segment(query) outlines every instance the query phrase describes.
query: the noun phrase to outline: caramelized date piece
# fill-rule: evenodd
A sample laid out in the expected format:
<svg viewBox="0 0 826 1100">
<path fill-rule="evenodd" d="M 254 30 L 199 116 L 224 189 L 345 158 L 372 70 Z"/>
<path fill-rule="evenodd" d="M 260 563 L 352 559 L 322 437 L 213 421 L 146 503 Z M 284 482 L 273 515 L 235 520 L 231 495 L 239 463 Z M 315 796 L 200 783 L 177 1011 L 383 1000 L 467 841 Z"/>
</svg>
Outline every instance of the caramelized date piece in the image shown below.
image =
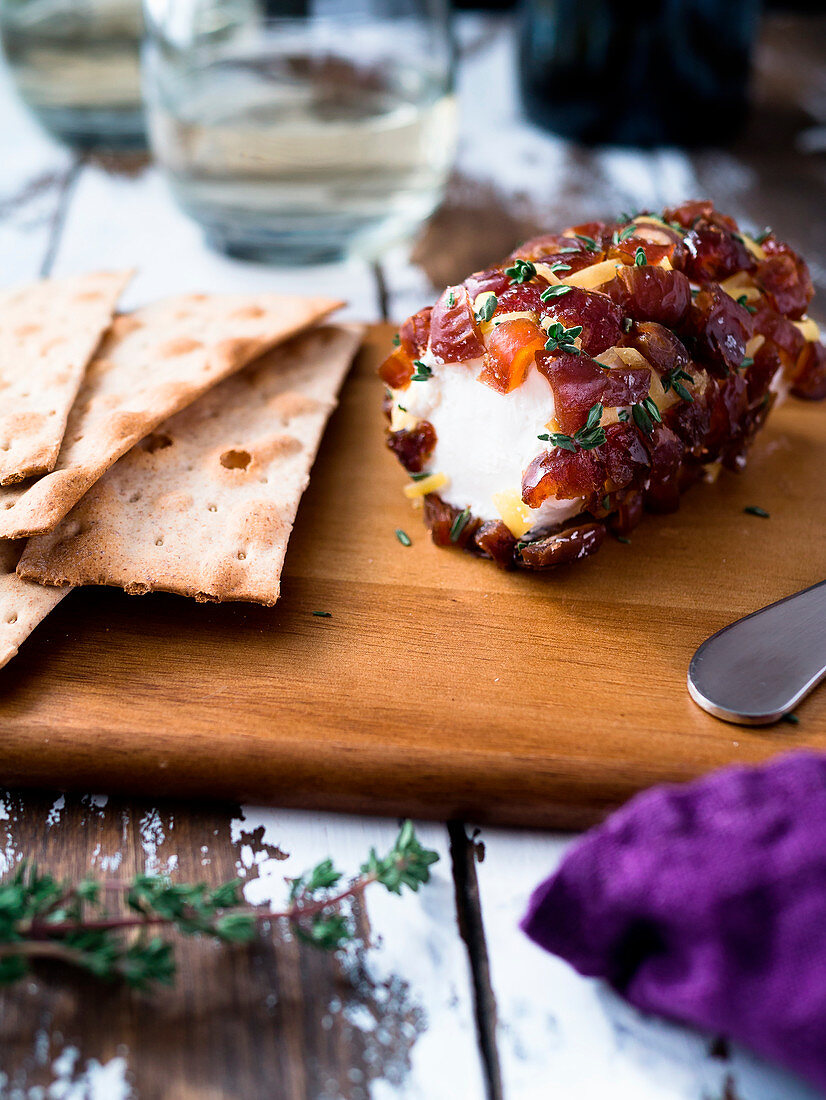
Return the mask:
<svg viewBox="0 0 826 1100">
<path fill-rule="evenodd" d="M 537 508 L 547 499 L 553 496 L 559 499 L 575 499 L 580 496 L 587 497 L 602 491 L 605 481 L 605 469 L 603 460 L 597 451 L 579 451 L 556 450 L 538 455 L 527 467 L 522 479 L 522 499 L 529 507 Z"/>
<path fill-rule="evenodd" d="M 541 294 L 547 287 L 547 281 L 538 279 L 522 284 L 509 285 L 498 297 L 497 313 L 532 311 L 540 315 L 547 313 L 547 307 L 541 298 Z"/>
<path fill-rule="evenodd" d="M 437 439 L 435 430 L 430 422 L 421 419 L 414 428 L 388 433 L 387 445 L 396 455 L 407 470 L 414 473 L 420 472 L 434 449 Z"/>
<path fill-rule="evenodd" d="M 808 343 L 804 350 L 798 367 L 798 371 L 791 391 L 795 396 L 810 400 L 820 400 L 826 397 L 826 348 L 819 342 Z"/>
<path fill-rule="evenodd" d="M 681 440 L 666 424 L 656 425 L 647 443 L 650 459 L 650 477 L 645 496 L 645 504 L 651 511 L 661 513 L 673 512 L 678 508 L 680 495 L 679 470 L 684 450 Z"/>
<path fill-rule="evenodd" d="M 482 523 L 476 532 L 473 540 L 475 548 L 484 556 L 492 559 L 499 565 L 506 568 L 513 565 L 514 551 L 516 540 L 505 524 L 500 521 L 487 521 Z"/>
<path fill-rule="evenodd" d="M 648 453 L 638 430 L 631 423 L 619 423 L 609 426 L 605 431 L 606 441 L 600 449 L 604 458 L 605 473 L 613 489 L 623 489 L 633 483 L 637 483 L 646 476 L 650 462 Z"/>
<path fill-rule="evenodd" d="M 739 271 L 752 270 L 755 266 L 754 258 L 746 246 L 740 240 L 727 230 L 711 224 L 707 224 L 689 231 L 685 239 L 687 253 L 683 268 L 686 275 L 695 282 L 704 283 L 722 280 Z"/>
<path fill-rule="evenodd" d="M 523 383 L 536 354 L 544 348 L 545 336 L 540 328 L 527 319 L 519 318 L 504 321 L 489 332 L 486 338 L 485 364 L 478 379 L 502 393 L 508 393 Z"/>
<path fill-rule="evenodd" d="M 640 402 L 648 395 L 652 373 L 646 368 L 624 368 L 604 369 L 597 363 L 583 356 L 540 352 L 536 357 L 536 365 L 549 381 L 554 395 L 556 420 L 561 432 L 571 435 L 585 424 L 589 410 L 596 403 L 615 408 Z"/>
<path fill-rule="evenodd" d="M 665 210 L 663 216 L 666 221 L 677 223 L 688 229 L 694 228 L 701 222 L 708 223 L 731 232 L 738 232 L 737 223 L 731 218 L 718 212 L 710 200 L 688 201 L 678 207 Z"/>
<path fill-rule="evenodd" d="M 494 268 L 474 273 L 466 279 L 464 283 L 472 303 L 480 293 L 491 292 L 499 296 L 505 292 L 511 285 L 511 281 L 502 268 Z"/>
<path fill-rule="evenodd" d="M 433 311 L 432 307 L 426 307 L 407 319 L 399 330 L 400 346 L 410 360 L 419 359 L 428 347 L 430 333 L 431 317 Z"/>
<path fill-rule="evenodd" d="M 427 494 L 424 499 L 424 521 L 431 533 L 432 542 L 440 546 L 456 546 L 464 549 L 473 539 L 480 525 L 480 520 L 472 518 L 465 524 L 455 541 L 450 538 L 454 523 L 462 511 L 446 503 L 437 494 Z"/>
<path fill-rule="evenodd" d="M 621 335 L 622 310 L 607 295 L 574 287 L 565 294 L 543 304 L 543 313 L 567 327 L 582 326 L 581 347 L 586 354 L 593 356 L 617 344 Z"/>
<path fill-rule="evenodd" d="M 633 325 L 623 340 L 623 346 L 631 347 L 640 352 L 657 371 L 661 375 L 676 369 L 689 372 L 690 360 L 687 349 L 675 334 L 661 324 L 653 322 L 644 322 Z"/>
<path fill-rule="evenodd" d="M 612 533 L 621 536 L 627 536 L 638 526 L 642 519 L 644 510 L 644 500 L 643 493 L 639 491 L 631 491 L 618 494 L 617 509 L 613 514 L 608 517 L 607 524 Z"/>
<path fill-rule="evenodd" d="M 803 316 L 813 295 L 813 287 L 808 267 L 805 262 L 788 247 L 780 242 L 774 242 L 771 247 L 777 250 L 758 263 L 754 277 L 756 282 L 763 289 L 775 311 L 795 319 Z"/>
<path fill-rule="evenodd" d="M 380 365 L 378 372 L 379 376 L 386 385 L 393 389 L 405 389 L 409 385 L 414 369 L 412 361 L 400 346 Z"/>
<path fill-rule="evenodd" d="M 689 281 L 683 273 L 649 265 L 641 266 L 625 266 L 617 272 L 617 277 L 605 286 L 604 291 L 621 307 L 625 314 L 639 321 L 651 321 L 672 327 L 678 326 L 683 320 L 691 303 L 691 290 Z"/>
<path fill-rule="evenodd" d="M 745 346 L 752 333 L 751 316 L 746 309 L 717 286 L 711 285 L 701 290 L 694 300 L 689 310 L 684 327 L 685 331 L 694 337 L 694 347 L 697 357 L 707 364 L 715 373 L 722 376 L 739 367 L 745 355 Z"/>
<path fill-rule="evenodd" d="M 519 545 L 516 554 L 516 562 L 520 567 L 532 570 L 542 570 L 577 561 L 596 552 L 602 544 L 606 536 L 606 526 L 600 523 L 590 523 L 568 528 L 537 541 Z"/>
<path fill-rule="evenodd" d="M 481 357 L 484 352 L 484 347 L 478 332 L 468 291 L 462 285 L 446 289 L 439 299 L 431 315 L 430 348 L 432 354 L 441 362 L 463 362 Z"/>
<path fill-rule="evenodd" d="M 602 253 L 596 254 L 590 251 L 584 242 L 570 236 L 556 234 L 541 236 L 528 241 L 512 253 L 511 259 L 520 258 L 552 266 L 556 263 L 565 264 L 569 270 L 557 272 L 559 278 L 583 269 L 602 257 Z"/>
<path fill-rule="evenodd" d="M 753 332 L 764 336 L 767 344 L 776 350 L 785 368 L 790 371 L 795 367 L 806 344 L 806 340 L 793 322 L 777 313 L 764 302 L 757 310 L 752 319 Z"/>
</svg>

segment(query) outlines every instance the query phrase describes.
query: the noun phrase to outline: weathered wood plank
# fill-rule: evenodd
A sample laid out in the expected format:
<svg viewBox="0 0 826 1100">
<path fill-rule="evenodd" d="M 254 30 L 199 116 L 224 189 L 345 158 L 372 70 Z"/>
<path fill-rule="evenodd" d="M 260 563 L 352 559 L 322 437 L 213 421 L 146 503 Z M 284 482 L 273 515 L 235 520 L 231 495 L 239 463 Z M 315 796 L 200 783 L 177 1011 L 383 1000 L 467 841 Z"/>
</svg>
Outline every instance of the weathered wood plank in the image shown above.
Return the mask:
<svg viewBox="0 0 826 1100">
<path fill-rule="evenodd" d="M 483 829 L 476 839 L 477 873 L 496 1010 L 498 1046 L 505 1097 L 521 1100 L 547 1100 L 547 1096 L 610 1096 L 612 1100 L 777 1100 L 816 1100 L 817 1093 L 796 1079 L 740 1048 L 730 1049 L 709 1037 L 636 1012 L 602 983 L 579 976 L 567 964 L 535 947 L 517 927 L 532 889 L 557 866 L 568 846 L 577 841 L 559 835 Z"/>
<path fill-rule="evenodd" d="M 222 948 L 206 941 L 185 940 L 178 945 L 179 973 L 175 988 L 141 996 L 53 967 L 0 994 L 0 1069 L 8 1082 L 24 1090 L 50 1086 L 72 1063 L 76 1077 L 107 1073 L 122 1089 L 100 1097 L 141 1097 L 256 1098 L 270 1094 L 284 1100 L 411 1098 L 477 1098 L 483 1094 L 474 1032 L 464 948 L 458 936 L 444 829 L 425 825 L 421 839 L 443 853 L 433 883 L 417 897 L 393 898 L 374 891 L 357 911 L 361 942 L 338 959 L 288 939 L 263 937 L 248 948 Z M 380 849 L 393 842 L 395 823 L 261 811 L 87 797 L 6 794 L 0 804 L 0 851 L 5 869 L 22 858 L 35 859 L 55 875 L 127 877 L 139 870 L 168 873 L 175 879 L 220 882 L 242 873 L 249 901 L 281 903 L 285 896 L 284 876 L 298 873 L 329 853 L 346 869 L 357 867 L 372 843 Z"/>
</svg>

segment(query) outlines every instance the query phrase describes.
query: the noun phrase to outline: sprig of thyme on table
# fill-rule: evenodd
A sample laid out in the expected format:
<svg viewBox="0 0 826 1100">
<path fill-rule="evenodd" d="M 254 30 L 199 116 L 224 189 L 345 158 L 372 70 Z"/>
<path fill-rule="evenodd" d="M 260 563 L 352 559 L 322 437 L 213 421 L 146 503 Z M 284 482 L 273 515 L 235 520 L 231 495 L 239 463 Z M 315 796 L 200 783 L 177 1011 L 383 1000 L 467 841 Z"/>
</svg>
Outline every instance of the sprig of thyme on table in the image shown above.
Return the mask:
<svg viewBox="0 0 826 1100">
<path fill-rule="evenodd" d="M 170 984 L 175 974 L 174 945 L 153 932 L 166 926 L 186 935 L 206 935 L 224 943 L 249 943 L 261 922 L 286 921 L 297 938 L 323 949 L 336 950 L 352 940 L 356 932 L 350 917 L 342 911 L 342 903 L 359 896 L 374 883 L 397 895 L 405 888 L 415 891 L 430 880 L 430 866 L 439 860 L 438 854 L 421 846 L 410 821 L 406 821 L 389 853 L 381 857 L 372 848 L 356 879 L 342 887 L 343 875 L 328 858 L 298 878 L 290 879 L 287 907 L 277 911 L 246 906 L 238 878 L 211 889 L 205 883 L 181 884 L 160 876 L 140 875 L 129 881 L 100 882 L 88 877 L 73 885 L 39 871 L 36 864 L 21 863 L 0 885 L 0 984 L 11 984 L 29 973 L 31 962 L 43 959 L 56 960 L 86 971 L 103 980 L 121 979 L 139 989 L 156 983 Z M 126 903 L 113 912 L 106 902 L 113 897 Z"/>
</svg>

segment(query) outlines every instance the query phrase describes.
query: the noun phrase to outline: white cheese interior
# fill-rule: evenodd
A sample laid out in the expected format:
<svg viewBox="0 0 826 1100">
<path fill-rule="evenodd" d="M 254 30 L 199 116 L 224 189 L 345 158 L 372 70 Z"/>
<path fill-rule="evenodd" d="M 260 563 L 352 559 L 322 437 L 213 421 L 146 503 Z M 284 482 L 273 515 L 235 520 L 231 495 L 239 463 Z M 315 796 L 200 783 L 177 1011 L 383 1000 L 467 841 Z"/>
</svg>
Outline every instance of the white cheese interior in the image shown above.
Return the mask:
<svg viewBox="0 0 826 1100">
<path fill-rule="evenodd" d="M 426 468 L 427 472 L 444 473 L 450 482 L 438 492 L 441 498 L 458 509 L 468 507 L 474 516 L 484 520 L 499 520 L 500 515 L 492 500 L 493 494 L 512 489 L 520 490 L 524 470 L 545 447 L 538 438 L 555 412 L 553 393 L 547 379 L 532 366 L 523 384 L 505 395 L 477 380 L 483 365 L 482 360 L 441 364 L 429 352 L 421 358 L 432 370 L 432 376 L 424 381 L 412 382 L 406 391 L 394 391 L 394 398 L 409 414 L 432 423 L 437 436 L 437 444 Z M 550 497 L 535 511 L 535 527 L 551 526 L 579 513 L 585 499 L 561 500 Z"/>
</svg>

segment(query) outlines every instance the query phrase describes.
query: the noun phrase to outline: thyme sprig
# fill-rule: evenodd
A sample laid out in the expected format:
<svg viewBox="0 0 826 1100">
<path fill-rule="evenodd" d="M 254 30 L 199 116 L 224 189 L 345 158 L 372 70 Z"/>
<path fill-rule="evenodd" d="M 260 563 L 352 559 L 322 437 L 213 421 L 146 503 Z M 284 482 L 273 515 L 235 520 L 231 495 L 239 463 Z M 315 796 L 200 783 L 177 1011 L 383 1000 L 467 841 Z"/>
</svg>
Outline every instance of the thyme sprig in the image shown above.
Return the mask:
<svg viewBox="0 0 826 1100">
<path fill-rule="evenodd" d="M 359 896 L 374 883 L 397 895 L 405 888 L 416 891 L 430 879 L 430 867 L 440 858 L 436 852 L 423 848 L 410 821 L 406 821 L 388 854 L 380 856 L 372 848 L 357 877 L 342 887 L 343 875 L 328 858 L 289 883 L 288 903 L 283 910 L 258 909 L 244 904 L 239 878 L 210 889 L 205 883 L 173 883 L 163 876 L 137 875 L 132 881 L 100 882 L 87 877 L 73 885 L 41 872 L 35 863 L 22 863 L 0 885 L 0 984 L 11 984 L 27 975 L 33 962 L 44 959 L 60 961 L 108 981 L 119 979 L 136 988 L 172 983 L 175 973 L 174 946 L 155 932 L 159 928 L 173 929 L 187 936 L 204 935 L 226 944 L 251 942 L 260 923 L 285 920 L 298 938 L 326 950 L 337 950 L 355 938 L 354 920 L 342 910 L 342 904 Z M 113 896 L 122 903 L 112 911 L 108 903 Z"/>
<path fill-rule="evenodd" d="M 509 277 L 511 284 L 523 284 L 530 281 L 536 274 L 536 269 L 533 263 L 525 259 L 517 258 L 511 266 L 504 269 L 504 273 Z"/>
<path fill-rule="evenodd" d="M 654 423 L 659 423 L 663 420 L 658 407 L 655 402 L 651 397 L 646 397 L 642 402 L 633 405 L 631 411 L 633 419 L 638 428 L 648 435 L 652 435 Z"/>
<path fill-rule="evenodd" d="M 580 325 L 567 328 L 560 322 L 554 322 L 547 327 L 545 349 L 551 351 L 557 350 L 567 353 L 576 355 L 580 354 L 580 349 L 573 343 L 581 334 L 584 328 Z"/>
<path fill-rule="evenodd" d="M 585 425 L 572 436 L 562 433 L 542 433 L 538 435 L 539 440 L 550 442 L 553 446 L 575 453 L 578 449 L 590 450 L 602 445 L 606 440 L 605 432 L 600 423 L 604 410 L 602 403 L 596 403 L 590 408 Z"/>
<path fill-rule="evenodd" d="M 680 368 L 675 368 L 661 377 L 662 390 L 667 393 L 670 388 L 681 398 L 688 402 L 693 403 L 694 397 L 681 382 L 686 381 L 695 384 L 695 378 Z"/>
</svg>

